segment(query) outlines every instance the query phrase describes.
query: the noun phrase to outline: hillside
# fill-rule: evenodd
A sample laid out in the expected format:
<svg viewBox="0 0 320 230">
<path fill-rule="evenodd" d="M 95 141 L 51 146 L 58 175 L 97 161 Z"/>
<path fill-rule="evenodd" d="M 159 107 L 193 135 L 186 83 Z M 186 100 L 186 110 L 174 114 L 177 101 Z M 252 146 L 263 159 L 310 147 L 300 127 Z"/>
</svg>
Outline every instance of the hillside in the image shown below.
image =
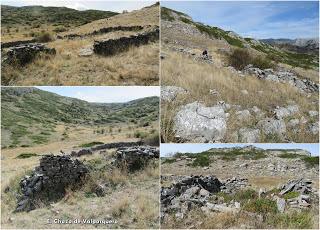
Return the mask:
<svg viewBox="0 0 320 230">
<path fill-rule="evenodd" d="M 161 37 L 162 45 L 161 56 L 162 96 L 161 133 L 163 142 L 242 142 L 246 143 L 261 142 L 318 142 L 318 92 L 319 88 L 318 55 L 303 53 L 291 52 L 251 38 L 243 38 L 235 32 L 224 30 L 220 28 L 193 21 L 191 17 L 181 12 L 161 7 Z M 207 54 L 202 53 L 207 50 Z"/>
<path fill-rule="evenodd" d="M 5 5 L 1 5 L 1 9 L 2 13 L 1 18 L 2 26 L 5 27 L 16 25 L 29 25 L 36 26 L 42 24 L 50 24 L 63 25 L 68 27 L 71 26 L 77 26 L 88 23 L 92 21 L 98 20 L 103 18 L 107 18 L 118 14 L 119 13 L 109 11 L 93 10 L 87 10 L 81 11 L 64 7 L 54 7 L 34 6 L 30 6 L 16 7 Z"/>
<path fill-rule="evenodd" d="M 97 125 L 128 124 L 147 124 L 158 120 L 159 107 L 158 109 L 159 98 L 155 97 L 145 98 L 125 103 L 110 104 L 92 103 L 72 98 L 65 97 L 35 88 L 26 88 L 21 87 L 17 88 L 3 88 L 1 93 L 2 99 L 2 147 L 10 145 L 15 146 L 31 140 L 35 143 L 40 144 L 47 141 L 50 136 L 54 135 L 56 125 L 61 124 Z"/>
<path fill-rule="evenodd" d="M 48 14 L 45 7 L 40 7 L 41 13 L 39 17 L 45 23 L 26 26 L 12 22 L 20 22 L 22 16 L 11 11 L 5 12 L 5 20 L 13 23 L 9 29 L 2 30 L 2 85 L 20 85 L 24 86 L 47 85 L 157 85 L 159 80 L 158 72 L 159 62 L 159 3 L 134 11 L 117 14 L 107 11 L 77 11 L 63 8 L 61 12 L 63 16 L 59 16 L 60 8 Z M 26 9 L 37 9 L 37 6 L 31 6 Z M 33 16 L 25 17 L 33 21 Z"/>
</svg>

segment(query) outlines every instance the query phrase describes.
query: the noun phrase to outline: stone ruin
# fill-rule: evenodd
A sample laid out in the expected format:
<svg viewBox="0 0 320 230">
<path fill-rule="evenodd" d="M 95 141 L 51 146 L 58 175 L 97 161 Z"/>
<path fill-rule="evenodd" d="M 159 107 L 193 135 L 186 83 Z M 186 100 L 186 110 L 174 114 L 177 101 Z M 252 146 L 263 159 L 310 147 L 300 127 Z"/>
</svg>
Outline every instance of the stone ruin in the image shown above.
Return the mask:
<svg viewBox="0 0 320 230">
<path fill-rule="evenodd" d="M 155 29 L 147 32 L 140 33 L 136 35 L 132 35 L 128 37 L 121 37 L 116 39 L 112 39 L 97 41 L 94 42 L 94 53 L 101 55 L 108 56 L 114 55 L 120 52 L 127 51 L 130 47 L 134 46 L 138 46 L 148 44 L 149 42 L 153 42 L 157 40 L 159 40 L 159 28 Z"/>
<path fill-rule="evenodd" d="M 31 44 L 23 44 L 9 48 L 3 60 L 3 63 L 11 65 L 19 65 L 23 66 L 31 62 L 40 54 L 46 54 L 55 55 L 57 51 L 53 48 L 49 48 L 44 45 L 44 44 L 37 43 L 33 43 Z"/>
<path fill-rule="evenodd" d="M 157 158 L 159 158 L 159 148 L 148 146 L 137 146 L 133 147 L 125 147 L 119 148 L 116 152 L 115 159 L 113 163 L 116 167 L 123 169 L 125 168 L 126 169 L 131 172 L 142 169 L 146 166 L 153 160 Z"/>
<path fill-rule="evenodd" d="M 104 34 L 112 32 L 121 31 L 138 31 L 142 30 L 146 27 L 151 27 L 150 25 L 143 27 L 145 26 L 141 26 L 137 25 L 135 26 L 123 26 L 107 27 L 96 30 L 90 33 L 87 33 L 83 35 L 75 34 L 69 34 L 64 36 L 58 35 L 57 37 L 58 39 L 62 39 L 66 38 L 67 39 L 84 38 L 88 36 L 92 36 L 97 35 Z"/>
<path fill-rule="evenodd" d="M 247 74 L 251 74 L 256 76 L 260 79 L 264 79 L 269 81 L 278 82 L 288 83 L 293 86 L 304 92 L 310 93 L 319 91 L 319 85 L 316 83 L 308 79 L 301 79 L 296 76 L 296 74 L 286 70 L 276 71 L 272 69 L 266 69 L 262 70 L 258 68 L 252 67 L 254 66 L 250 64 L 244 68 L 243 72 Z"/>
<path fill-rule="evenodd" d="M 79 157 L 83 155 L 92 155 L 94 151 L 109 149 L 125 147 L 129 147 L 142 145 L 143 143 L 142 141 L 139 141 L 135 142 L 116 142 L 99 145 L 88 148 L 81 149 L 77 151 L 71 151 L 71 153 L 70 155 L 74 157 Z"/>
<path fill-rule="evenodd" d="M 211 211 L 233 212 L 238 211 L 240 207 L 240 203 L 236 202 L 232 202 L 228 204 L 215 195 L 215 193 L 228 191 L 230 193 L 245 187 L 241 185 L 244 184 L 246 187 L 246 179 L 238 178 L 227 179 L 225 183 L 214 176 L 184 176 L 177 181 L 173 183 L 170 187 L 161 187 L 161 218 L 164 218 L 167 213 L 175 212 L 176 218 L 183 218 L 184 215 L 194 207 L 200 207 L 204 211 Z"/>
<path fill-rule="evenodd" d="M 62 156 L 46 155 L 40 159 L 40 166 L 35 168 L 30 176 L 25 176 L 20 182 L 20 186 L 22 194 L 18 199 L 18 203 L 15 212 L 25 211 L 29 211 L 35 209 L 38 201 L 45 202 L 55 201 L 61 199 L 65 194 L 66 188 L 74 187 L 82 183 L 82 178 L 89 172 L 87 167 L 80 161 L 71 159 L 70 156 Z"/>
<path fill-rule="evenodd" d="M 31 39 L 29 40 L 21 40 L 23 41 L 19 40 L 20 41 L 5 42 L 1 43 L 1 48 L 7 48 L 20 45 L 24 45 L 29 43 L 33 43 L 37 42 L 37 39 Z"/>
</svg>

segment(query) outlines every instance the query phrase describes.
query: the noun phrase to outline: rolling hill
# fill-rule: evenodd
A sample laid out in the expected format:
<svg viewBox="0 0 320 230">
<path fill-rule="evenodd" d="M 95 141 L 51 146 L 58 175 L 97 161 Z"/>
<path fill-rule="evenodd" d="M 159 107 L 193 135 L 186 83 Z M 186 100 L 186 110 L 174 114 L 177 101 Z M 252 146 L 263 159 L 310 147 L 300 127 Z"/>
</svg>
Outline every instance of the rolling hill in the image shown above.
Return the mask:
<svg viewBox="0 0 320 230">
<path fill-rule="evenodd" d="M 2 99 L 2 133 L 3 139 L 2 143 L 4 147 L 8 142 L 14 145 L 19 144 L 22 139 L 26 138 L 26 136 L 31 135 L 33 139 L 38 139 L 42 140 L 41 135 L 51 135 L 54 131 L 55 126 L 59 123 L 68 124 L 94 125 L 105 124 L 133 123 L 134 124 L 156 121 L 158 119 L 159 107 L 159 101 L 158 97 L 149 97 L 136 100 L 125 103 L 113 103 L 107 104 L 95 103 L 91 103 L 77 99 L 62 96 L 35 88 L 28 88 L 21 87 L 17 88 L 3 88 L 1 93 Z"/>
<path fill-rule="evenodd" d="M 1 8 L 2 13 L 1 18 L 2 27 L 10 27 L 19 25 L 28 26 L 32 26 L 36 27 L 42 24 L 51 24 L 55 26 L 78 26 L 97 20 L 104 18 L 108 18 L 112 16 L 117 15 L 119 13 L 109 11 L 93 10 L 87 10 L 81 11 L 64 7 L 55 7 L 33 6 L 13 7 L 15 6 L 2 5 Z"/>
</svg>

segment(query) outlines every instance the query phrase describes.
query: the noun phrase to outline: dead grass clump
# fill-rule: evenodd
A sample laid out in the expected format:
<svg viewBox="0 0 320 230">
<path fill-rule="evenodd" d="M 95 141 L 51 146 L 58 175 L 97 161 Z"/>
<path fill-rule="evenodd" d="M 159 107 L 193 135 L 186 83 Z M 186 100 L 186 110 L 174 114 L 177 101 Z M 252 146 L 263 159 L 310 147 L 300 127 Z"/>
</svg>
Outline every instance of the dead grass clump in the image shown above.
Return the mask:
<svg viewBox="0 0 320 230">
<path fill-rule="evenodd" d="M 35 37 L 38 42 L 42 42 L 45 43 L 53 41 L 54 39 L 53 35 L 48 32 L 42 32 L 38 34 L 37 33 L 36 37 Z"/>
<path fill-rule="evenodd" d="M 111 213 L 114 218 L 118 218 L 122 217 L 125 213 L 130 211 L 129 206 L 130 208 L 130 203 L 128 198 L 126 197 L 124 197 L 116 202 L 111 208 Z"/>
</svg>

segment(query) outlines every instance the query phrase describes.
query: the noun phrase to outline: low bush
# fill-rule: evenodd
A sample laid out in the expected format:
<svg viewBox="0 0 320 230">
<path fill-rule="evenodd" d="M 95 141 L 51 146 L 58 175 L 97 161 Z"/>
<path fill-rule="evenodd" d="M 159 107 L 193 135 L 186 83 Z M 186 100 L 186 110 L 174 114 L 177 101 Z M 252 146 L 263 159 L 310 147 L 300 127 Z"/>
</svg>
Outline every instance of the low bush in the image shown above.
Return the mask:
<svg viewBox="0 0 320 230">
<path fill-rule="evenodd" d="M 192 163 L 192 166 L 194 167 L 201 166 L 199 167 L 209 166 L 210 162 L 210 160 L 208 156 L 206 155 L 197 155 L 195 159 Z"/>
<path fill-rule="evenodd" d="M 230 56 L 229 57 L 229 64 L 235 68 L 239 70 L 241 70 L 247 65 L 252 63 L 252 59 L 250 54 L 249 54 L 248 50 L 242 49 L 238 48 L 240 49 L 234 49 Z"/>
<path fill-rule="evenodd" d="M 35 156 L 39 156 L 37 154 L 33 153 L 21 153 L 21 154 L 16 157 L 16 158 L 21 159 L 29 158 Z"/>
<path fill-rule="evenodd" d="M 45 42 L 43 43 L 49 42 L 54 40 L 52 35 L 48 32 L 42 32 L 37 35 L 36 36 L 36 40 L 39 42 Z"/>
<path fill-rule="evenodd" d="M 276 67 L 275 66 L 275 64 L 269 59 L 262 56 L 258 56 L 252 59 L 252 63 L 251 64 L 255 67 L 262 69 L 267 69 Z"/>
<path fill-rule="evenodd" d="M 92 147 L 92 146 L 104 144 L 103 142 L 99 142 L 96 141 L 92 142 L 79 145 L 79 147 L 86 147 L 84 148 L 88 147 Z"/>
</svg>

